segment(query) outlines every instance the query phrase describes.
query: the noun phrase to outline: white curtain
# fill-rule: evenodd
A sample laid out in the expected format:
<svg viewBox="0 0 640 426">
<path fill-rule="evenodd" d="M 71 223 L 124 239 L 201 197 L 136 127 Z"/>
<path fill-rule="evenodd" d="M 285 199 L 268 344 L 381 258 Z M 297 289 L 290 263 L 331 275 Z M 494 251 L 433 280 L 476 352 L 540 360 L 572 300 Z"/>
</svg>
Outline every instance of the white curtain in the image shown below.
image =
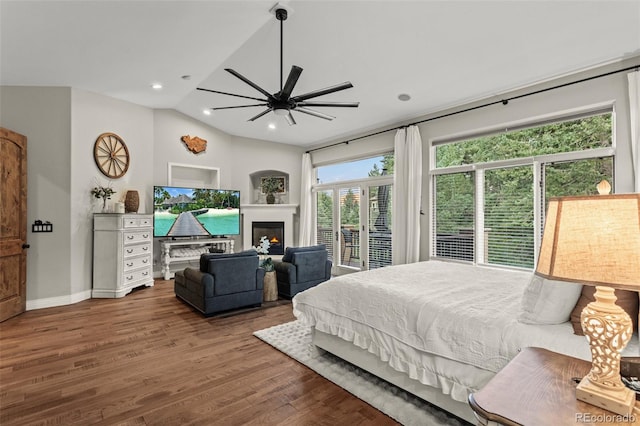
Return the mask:
<svg viewBox="0 0 640 426">
<path fill-rule="evenodd" d="M 310 153 L 304 153 L 302 159 L 301 187 L 300 208 L 300 221 L 299 246 L 307 246 L 315 244 L 316 239 L 315 236 L 316 230 L 313 221 L 313 209 L 312 188 L 314 176 Z"/>
<path fill-rule="evenodd" d="M 630 108 L 630 124 L 631 150 L 634 175 L 634 187 L 635 192 L 640 192 L 640 71 L 636 71 L 628 74 L 628 81 Z"/>
<path fill-rule="evenodd" d="M 420 251 L 420 222 L 422 170 L 422 143 L 418 128 L 414 125 L 407 128 L 399 129 L 396 134 L 394 142 L 395 150 L 394 181 L 394 189 L 392 215 L 393 226 L 392 239 L 393 264 L 400 264 L 411 263 L 419 261 Z"/>
</svg>

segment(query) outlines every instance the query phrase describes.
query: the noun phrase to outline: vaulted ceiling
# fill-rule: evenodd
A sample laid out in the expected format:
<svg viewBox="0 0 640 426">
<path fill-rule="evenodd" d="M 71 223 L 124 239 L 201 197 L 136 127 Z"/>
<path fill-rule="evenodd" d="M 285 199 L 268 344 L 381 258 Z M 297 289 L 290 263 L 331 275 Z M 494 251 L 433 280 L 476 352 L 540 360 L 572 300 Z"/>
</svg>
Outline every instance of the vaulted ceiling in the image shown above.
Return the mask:
<svg viewBox="0 0 640 426">
<path fill-rule="evenodd" d="M 348 81 L 355 87 L 315 99 L 330 101 L 360 101 L 359 108 L 321 108 L 323 112 L 337 117 L 330 121 L 294 112 L 297 125 L 289 126 L 284 118 L 270 113 L 252 122 L 246 121 L 260 112 L 264 107 L 219 110 L 208 116 L 202 112 L 208 108 L 253 103 L 244 99 L 195 90 L 200 87 L 260 98 L 260 93 L 223 69 L 230 67 L 272 93 L 280 89 L 280 24 L 270 11 L 276 1 L 110 1 L 93 0 L 59 1 L 22 1 L 0 0 L 0 85 L 67 86 L 99 93 L 152 108 L 171 108 L 233 135 L 306 146 L 316 145 L 407 120 L 429 113 L 593 66 L 640 55 L 640 1 L 324 1 L 306 0 L 281 2 L 290 12 L 284 24 L 284 79 L 293 64 L 304 68 L 293 94 L 296 95 Z M 408 102 L 397 99 L 400 93 L 410 95 Z M 160 91 L 150 88 L 153 83 L 162 83 Z"/>
</svg>

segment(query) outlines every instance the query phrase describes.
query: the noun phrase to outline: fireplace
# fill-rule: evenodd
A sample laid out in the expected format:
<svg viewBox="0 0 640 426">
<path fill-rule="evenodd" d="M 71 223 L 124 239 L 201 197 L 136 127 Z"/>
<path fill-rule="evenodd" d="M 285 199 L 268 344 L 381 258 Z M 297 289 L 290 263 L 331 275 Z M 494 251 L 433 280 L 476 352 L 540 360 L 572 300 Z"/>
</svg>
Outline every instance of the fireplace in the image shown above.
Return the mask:
<svg viewBox="0 0 640 426">
<path fill-rule="evenodd" d="M 294 237 L 295 237 L 294 225 L 298 204 L 241 204 L 242 220 L 242 246 L 244 250 L 248 249 L 257 244 L 260 237 L 267 234 L 258 235 L 257 238 L 253 232 L 253 222 L 273 222 L 284 223 L 283 239 L 281 243 L 284 250 L 287 247 L 295 245 Z M 283 255 L 271 255 L 274 259 L 279 260 Z"/>
<path fill-rule="evenodd" d="M 284 222 L 271 221 L 267 222 L 264 221 L 258 222 L 253 221 L 252 224 L 252 238 L 253 246 L 259 246 L 261 237 L 266 236 L 271 244 L 269 250 L 269 255 L 280 255 L 284 254 L 285 242 Z"/>
</svg>

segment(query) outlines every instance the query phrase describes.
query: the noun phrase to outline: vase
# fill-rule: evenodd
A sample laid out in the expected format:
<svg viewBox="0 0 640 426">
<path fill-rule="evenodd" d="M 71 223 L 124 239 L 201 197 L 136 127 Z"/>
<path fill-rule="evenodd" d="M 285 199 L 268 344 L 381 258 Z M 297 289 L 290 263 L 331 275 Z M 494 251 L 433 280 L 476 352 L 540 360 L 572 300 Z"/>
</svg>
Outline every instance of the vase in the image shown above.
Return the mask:
<svg viewBox="0 0 640 426">
<path fill-rule="evenodd" d="M 138 191 L 134 190 L 129 190 L 126 194 L 124 205 L 125 205 L 125 213 L 137 213 L 139 206 L 139 198 Z"/>
<path fill-rule="evenodd" d="M 266 197 L 267 204 L 274 204 L 275 202 L 275 195 L 272 193 L 268 193 Z"/>
</svg>

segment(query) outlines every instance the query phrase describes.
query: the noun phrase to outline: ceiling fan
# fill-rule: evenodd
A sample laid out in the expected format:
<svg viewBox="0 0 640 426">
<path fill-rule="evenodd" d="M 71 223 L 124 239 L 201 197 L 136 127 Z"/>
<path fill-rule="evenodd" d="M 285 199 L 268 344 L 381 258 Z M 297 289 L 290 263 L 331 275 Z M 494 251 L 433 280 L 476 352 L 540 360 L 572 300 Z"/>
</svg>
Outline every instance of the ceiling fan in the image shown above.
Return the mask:
<svg viewBox="0 0 640 426">
<path fill-rule="evenodd" d="M 231 96 L 259 101 L 260 103 L 245 105 L 221 107 L 213 107 L 212 110 L 230 109 L 265 106 L 265 110 L 247 120 L 254 121 L 272 111 L 279 116 L 284 116 L 290 125 L 297 124 L 291 112 L 295 111 L 331 121 L 334 117 L 308 107 L 347 107 L 354 108 L 359 106 L 359 102 L 332 102 L 308 101 L 317 97 L 354 87 L 349 81 L 337 85 L 313 91 L 301 95 L 291 96 L 294 88 L 303 70 L 300 66 L 293 65 L 286 81 L 283 86 L 283 24 L 289 14 L 285 8 L 276 8 L 275 15 L 280 22 L 280 92 L 271 94 L 233 69 L 227 68 L 225 70 L 252 87 L 265 96 L 266 99 L 241 95 L 203 88 L 196 88 L 199 90 Z"/>
</svg>

